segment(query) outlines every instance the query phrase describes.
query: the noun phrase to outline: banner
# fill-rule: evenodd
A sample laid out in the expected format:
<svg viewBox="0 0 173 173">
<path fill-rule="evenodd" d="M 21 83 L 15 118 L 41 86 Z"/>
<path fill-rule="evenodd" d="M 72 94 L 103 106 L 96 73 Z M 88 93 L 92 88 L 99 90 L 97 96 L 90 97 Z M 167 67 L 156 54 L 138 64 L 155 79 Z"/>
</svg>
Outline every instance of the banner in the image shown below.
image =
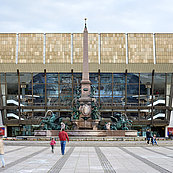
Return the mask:
<svg viewBox="0 0 173 173">
<path fill-rule="evenodd" d="M 167 133 L 168 131 L 168 136 L 171 135 L 173 136 L 173 127 L 168 127 Z"/>
<path fill-rule="evenodd" d="M 0 136 L 4 136 L 5 134 L 5 127 L 0 127 Z"/>
</svg>

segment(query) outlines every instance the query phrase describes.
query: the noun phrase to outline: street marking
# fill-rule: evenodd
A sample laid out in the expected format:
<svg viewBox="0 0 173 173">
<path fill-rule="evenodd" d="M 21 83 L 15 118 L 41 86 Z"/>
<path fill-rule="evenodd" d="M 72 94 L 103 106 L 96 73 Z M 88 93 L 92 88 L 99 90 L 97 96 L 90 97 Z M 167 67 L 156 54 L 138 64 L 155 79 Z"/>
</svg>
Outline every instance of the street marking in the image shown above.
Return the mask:
<svg viewBox="0 0 173 173">
<path fill-rule="evenodd" d="M 109 173 L 116 173 L 116 172 L 112 166 L 111 164 L 103 153 L 100 149 L 99 147 L 95 147 L 95 150 L 99 159 L 104 171 L 104 172 Z"/>
<path fill-rule="evenodd" d="M 170 170 L 165 169 L 158 165 L 154 163 L 153 163 L 150 161 L 140 156 L 135 154 L 132 152 L 131 152 L 124 148 L 120 147 L 118 148 L 125 152 L 136 158 L 146 164 L 153 168 L 162 173 L 173 173 L 169 171 Z"/>
<path fill-rule="evenodd" d="M 75 148 L 76 147 L 72 147 L 65 153 L 66 154 L 62 156 L 54 165 L 48 172 L 49 173 L 59 173 L 66 162 L 72 153 Z"/>
</svg>

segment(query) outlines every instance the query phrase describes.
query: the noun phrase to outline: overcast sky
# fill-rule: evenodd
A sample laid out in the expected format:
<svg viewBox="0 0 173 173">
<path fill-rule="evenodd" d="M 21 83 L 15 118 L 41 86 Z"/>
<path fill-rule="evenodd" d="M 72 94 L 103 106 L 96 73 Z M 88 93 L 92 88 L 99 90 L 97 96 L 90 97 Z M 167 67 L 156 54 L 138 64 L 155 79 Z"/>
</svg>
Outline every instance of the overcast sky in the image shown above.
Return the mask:
<svg viewBox="0 0 173 173">
<path fill-rule="evenodd" d="M 94 32 L 98 33 L 107 32 L 153 32 L 173 32 L 173 0 L 84 0 L 18 0 L 0 0 L 0 32 L 42 32 L 40 33 L 49 32 L 82 32 L 84 27 L 84 18 L 87 17 L 87 24 L 89 32 Z"/>
</svg>

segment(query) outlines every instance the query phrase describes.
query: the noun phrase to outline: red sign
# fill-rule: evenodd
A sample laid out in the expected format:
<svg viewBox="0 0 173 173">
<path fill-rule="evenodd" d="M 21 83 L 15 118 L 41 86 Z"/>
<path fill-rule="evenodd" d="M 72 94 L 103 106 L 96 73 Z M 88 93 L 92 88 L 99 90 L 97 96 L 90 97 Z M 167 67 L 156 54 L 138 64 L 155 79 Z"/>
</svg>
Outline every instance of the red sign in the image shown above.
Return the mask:
<svg viewBox="0 0 173 173">
<path fill-rule="evenodd" d="M 173 135 L 173 127 L 168 127 L 168 135 Z"/>
<path fill-rule="evenodd" d="M 5 127 L 0 127 L 0 136 L 4 136 L 5 134 Z"/>
</svg>

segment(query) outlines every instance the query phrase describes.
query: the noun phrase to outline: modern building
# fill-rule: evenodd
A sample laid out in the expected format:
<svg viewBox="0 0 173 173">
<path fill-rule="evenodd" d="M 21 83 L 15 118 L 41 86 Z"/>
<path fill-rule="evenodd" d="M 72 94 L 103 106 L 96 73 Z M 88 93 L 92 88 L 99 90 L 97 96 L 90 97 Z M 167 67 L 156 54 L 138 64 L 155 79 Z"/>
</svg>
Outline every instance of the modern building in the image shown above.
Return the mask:
<svg viewBox="0 0 173 173">
<path fill-rule="evenodd" d="M 101 106 L 101 117 L 108 120 L 111 115 L 118 113 L 125 113 L 133 122 L 132 129 L 138 129 L 138 136 L 145 136 L 146 128 L 150 127 L 152 132 L 157 134 L 157 136 L 167 136 L 167 126 L 173 126 L 171 113 L 172 109 L 173 83 L 173 33 L 88 33 L 88 48 L 90 80 L 96 89 L 95 98 L 98 102 L 98 106 Z M 33 135 L 33 130 L 37 127 L 40 120 L 49 109 L 58 115 L 66 118 L 70 117 L 71 107 L 76 94 L 76 89 L 80 84 L 82 78 L 83 56 L 83 33 L 0 33 L 0 114 L 2 118 L 2 122 L 6 129 L 6 136 Z"/>
</svg>

